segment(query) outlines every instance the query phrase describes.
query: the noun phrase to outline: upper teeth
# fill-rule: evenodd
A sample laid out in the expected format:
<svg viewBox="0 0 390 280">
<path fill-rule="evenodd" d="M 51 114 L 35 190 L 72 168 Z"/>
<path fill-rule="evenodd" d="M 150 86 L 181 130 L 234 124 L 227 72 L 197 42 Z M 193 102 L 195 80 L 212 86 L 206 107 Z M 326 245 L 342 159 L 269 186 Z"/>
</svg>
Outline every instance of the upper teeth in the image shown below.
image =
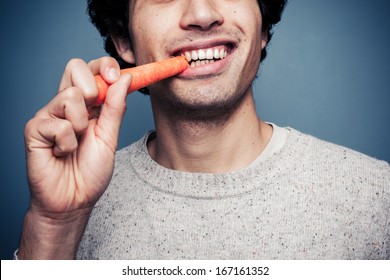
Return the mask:
<svg viewBox="0 0 390 280">
<path fill-rule="evenodd" d="M 184 55 L 189 62 L 199 60 L 203 60 L 208 59 L 206 60 L 219 59 L 223 59 L 227 57 L 227 51 L 223 48 L 211 48 L 207 49 L 202 49 L 189 51 L 185 51 L 183 55 Z"/>
</svg>

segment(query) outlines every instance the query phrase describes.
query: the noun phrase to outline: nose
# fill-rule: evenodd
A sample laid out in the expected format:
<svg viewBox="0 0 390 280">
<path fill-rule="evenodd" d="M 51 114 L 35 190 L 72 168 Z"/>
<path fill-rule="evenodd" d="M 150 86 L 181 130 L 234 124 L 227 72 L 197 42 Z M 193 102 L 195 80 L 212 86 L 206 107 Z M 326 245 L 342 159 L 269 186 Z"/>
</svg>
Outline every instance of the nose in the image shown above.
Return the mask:
<svg viewBox="0 0 390 280">
<path fill-rule="evenodd" d="M 220 10 L 215 0 L 187 0 L 185 4 L 184 11 L 180 23 L 181 28 L 188 30 L 195 30 L 206 31 L 221 25 L 224 20 L 223 16 L 220 12 Z"/>
</svg>

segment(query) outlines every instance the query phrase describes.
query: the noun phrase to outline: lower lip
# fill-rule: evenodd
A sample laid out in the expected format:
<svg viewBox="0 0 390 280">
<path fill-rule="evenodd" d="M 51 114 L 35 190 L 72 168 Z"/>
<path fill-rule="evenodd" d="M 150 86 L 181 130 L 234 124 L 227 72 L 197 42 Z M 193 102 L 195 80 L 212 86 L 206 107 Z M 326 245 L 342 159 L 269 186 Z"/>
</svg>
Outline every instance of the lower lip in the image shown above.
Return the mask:
<svg viewBox="0 0 390 280">
<path fill-rule="evenodd" d="M 225 59 L 215 61 L 215 62 L 194 67 L 189 67 L 184 71 L 175 77 L 186 79 L 192 79 L 203 78 L 218 75 L 222 73 L 226 68 L 232 54 L 231 52 Z"/>
</svg>

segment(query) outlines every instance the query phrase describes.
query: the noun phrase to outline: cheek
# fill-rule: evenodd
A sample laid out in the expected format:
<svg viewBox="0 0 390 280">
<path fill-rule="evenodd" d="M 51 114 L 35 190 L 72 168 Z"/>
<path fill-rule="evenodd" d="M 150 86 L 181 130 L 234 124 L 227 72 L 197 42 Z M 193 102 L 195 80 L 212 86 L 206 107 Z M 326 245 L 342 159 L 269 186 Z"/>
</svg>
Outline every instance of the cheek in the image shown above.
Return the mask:
<svg viewBox="0 0 390 280">
<path fill-rule="evenodd" d="M 136 64 L 143 64 L 148 62 L 149 52 L 150 52 L 149 48 L 154 44 L 154 38 L 153 33 L 155 21 L 155 17 L 152 9 L 148 8 L 146 1 L 139 1 L 135 0 L 131 1 L 129 15 L 129 23 L 128 27 L 130 36 L 131 44 L 134 53 Z"/>
<path fill-rule="evenodd" d="M 255 2 L 257 4 L 252 4 L 248 3 L 248 5 L 243 7 L 239 9 L 234 12 L 235 19 L 238 27 L 243 34 L 246 42 L 244 43 L 250 44 L 254 50 L 258 51 L 258 48 L 262 49 L 262 16 L 258 5 L 256 0 Z"/>
<path fill-rule="evenodd" d="M 255 69 L 254 72 L 257 72 L 258 67 L 259 67 L 262 49 L 263 48 L 261 15 L 256 13 L 252 15 L 253 20 L 247 22 L 245 29 L 245 33 L 246 35 L 245 39 L 247 47 L 248 56 L 247 57 L 247 64 L 253 69 Z"/>
<path fill-rule="evenodd" d="M 133 21 L 137 24 L 132 26 L 132 35 L 131 37 L 133 49 L 135 54 L 136 64 L 143 64 L 155 61 L 160 58 L 162 52 L 164 48 L 164 40 L 167 36 L 166 37 L 167 32 L 165 31 L 167 28 L 163 23 L 163 21 L 157 15 L 151 20 L 146 20 L 135 17 Z"/>
<path fill-rule="evenodd" d="M 141 25 L 134 27 L 134 30 L 132 38 L 132 42 L 134 54 L 135 56 L 136 64 L 143 64 L 149 62 L 151 58 L 152 48 L 156 43 L 153 41 L 155 40 L 153 36 L 150 36 L 151 34 L 148 28 L 145 27 Z"/>
</svg>

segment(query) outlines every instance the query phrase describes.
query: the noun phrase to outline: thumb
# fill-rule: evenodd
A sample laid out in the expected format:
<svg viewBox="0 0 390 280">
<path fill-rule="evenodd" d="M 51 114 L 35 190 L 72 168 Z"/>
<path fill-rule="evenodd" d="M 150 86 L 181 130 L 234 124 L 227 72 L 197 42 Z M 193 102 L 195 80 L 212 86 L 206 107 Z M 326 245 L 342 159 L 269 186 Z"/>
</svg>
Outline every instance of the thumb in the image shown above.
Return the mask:
<svg viewBox="0 0 390 280">
<path fill-rule="evenodd" d="M 120 127 L 123 117 L 126 111 L 126 99 L 128 88 L 130 87 L 132 76 L 128 74 L 122 74 L 118 81 L 111 85 L 108 90 L 105 101 L 102 107 L 100 115 L 96 125 L 100 135 L 98 136 L 106 138 L 103 140 L 107 143 L 111 143 L 116 146 L 118 139 Z"/>
</svg>

